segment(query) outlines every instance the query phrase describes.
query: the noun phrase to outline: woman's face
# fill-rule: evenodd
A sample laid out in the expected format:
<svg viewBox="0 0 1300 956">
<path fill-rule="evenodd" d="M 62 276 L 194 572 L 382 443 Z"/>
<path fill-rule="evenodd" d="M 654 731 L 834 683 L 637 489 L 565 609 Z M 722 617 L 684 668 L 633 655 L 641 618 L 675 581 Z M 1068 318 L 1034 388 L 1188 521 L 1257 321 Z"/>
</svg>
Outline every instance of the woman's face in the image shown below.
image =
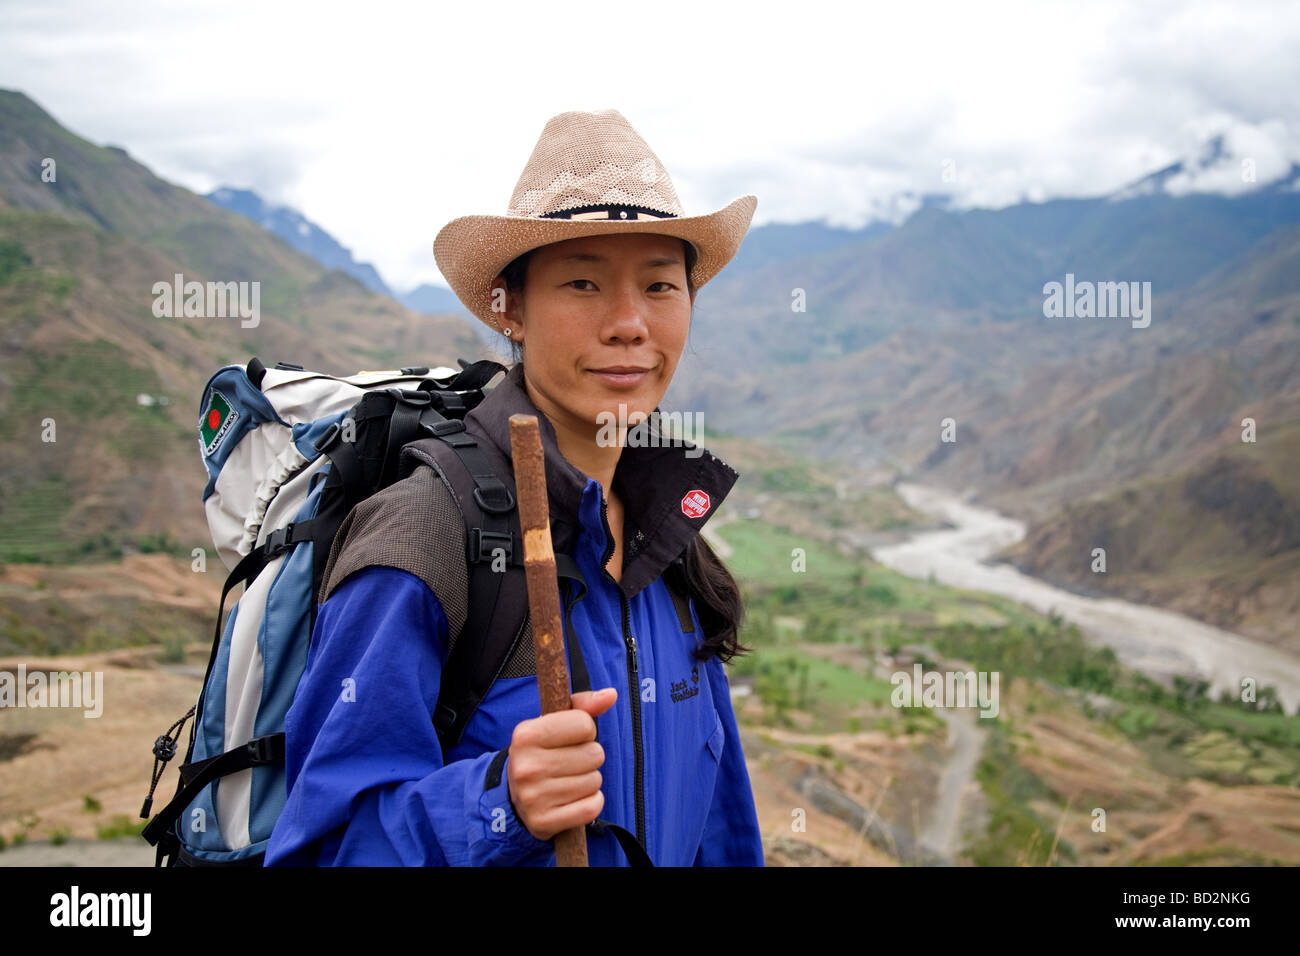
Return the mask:
<svg viewBox="0 0 1300 956">
<path fill-rule="evenodd" d="M 626 406 L 625 417 L 632 425 L 659 405 L 670 383 L 687 338 L 694 296 L 687 291 L 683 243 L 675 237 L 651 234 L 623 234 L 573 239 L 537 248 L 529 258 L 523 302 L 508 300 L 506 324 L 516 329 L 512 337 L 523 342 L 528 383 L 540 394 L 539 408 L 554 419 L 561 415 L 567 427 L 576 431 L 596 431 L 600 411 L 618 415 L 620 402 Z M 614 367 L 632 367 L 646 371 L 620 378 L 597 371 Z"/>
</svg>

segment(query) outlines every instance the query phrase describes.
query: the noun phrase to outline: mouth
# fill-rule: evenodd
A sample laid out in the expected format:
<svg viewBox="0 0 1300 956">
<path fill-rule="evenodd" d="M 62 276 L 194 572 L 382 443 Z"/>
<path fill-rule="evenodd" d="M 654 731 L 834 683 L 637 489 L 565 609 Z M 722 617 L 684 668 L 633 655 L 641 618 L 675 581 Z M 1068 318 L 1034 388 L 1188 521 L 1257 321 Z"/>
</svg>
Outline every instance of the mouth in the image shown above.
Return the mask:
<svg viewBox="0 0 1300 956">
<path fill-rule="evenodd" d="M 589 369 L 589 371 L 610 386 L 627 388 L 639 385 L 649 374 L 651 369 L 634 366 L 611 366 L 600 369 Z"/>
</svg>

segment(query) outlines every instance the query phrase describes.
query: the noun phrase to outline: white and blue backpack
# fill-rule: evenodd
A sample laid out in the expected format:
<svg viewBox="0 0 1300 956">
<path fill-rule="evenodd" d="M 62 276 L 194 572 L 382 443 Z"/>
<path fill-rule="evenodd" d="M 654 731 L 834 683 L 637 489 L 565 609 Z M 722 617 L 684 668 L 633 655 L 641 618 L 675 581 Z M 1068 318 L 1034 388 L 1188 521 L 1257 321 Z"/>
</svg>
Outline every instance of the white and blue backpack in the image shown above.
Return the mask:
<svg viewBox="0 0 1300 956">
<path fill-rule="evenodd" d="M 438 463 L 457 488 L 488 487 L 508 507 L 482 512 L 473 493 L 458 503 L 470 529 L 519 534 L 510 476 L 495 482 L 460 420 L 484 398 L 484 386 L 505 367 L 486 360 L 453 368 L 406 368 L 340 378 L 281 363 L 270 370 L 254 357 L 246 366 L 224 366 L 207 383 L 200 403 L 199 444 L 208 479 L 202 498 L 216 551 L 230 572 L 224 586 L 207 670 L 197 704 L 153 743 L 154 771 L 140 817 L 148 819 L 154 791 L 176 749 L 185 720 L 195 717 L 175 797 L 144 828 L 143 837 L 158 849 L 158 866 L 261 865 L 268 839 L 285 803 L 284 720 L 305 667 L 317 608 L 316 599 L 335 534 L 353 505 L 398 480 L 401 448 L 419 438 L 440 437 Z M 463 697 L 454 726 L 438 728 L 446 743 L 454 743 L 523 626 L 518 620 L 508 620 L 497 635 L 470 608 L 477 653 L 481 665 L 449 674 L 439 697 Z M 511 595 L 515 618 L 527 612 L 521 547 L 505 574 L 495 573 L 494 594 Z M 471 577 L 488 573 L 492 556 L 470 556 Z M 241 582 L 245 591 L 222 622 L 226 596 Z"/>
</svg>

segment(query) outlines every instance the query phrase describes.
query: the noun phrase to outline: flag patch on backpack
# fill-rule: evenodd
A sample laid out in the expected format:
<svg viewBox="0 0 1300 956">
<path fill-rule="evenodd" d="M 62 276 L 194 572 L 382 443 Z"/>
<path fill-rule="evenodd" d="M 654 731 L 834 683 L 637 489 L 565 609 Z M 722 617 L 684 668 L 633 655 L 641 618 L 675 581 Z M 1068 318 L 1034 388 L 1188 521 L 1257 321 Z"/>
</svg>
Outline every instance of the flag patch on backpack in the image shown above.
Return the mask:
<svg viewBox="0 0 1300 956">
<path fill-rule="evenodd" d="M 219 391 L 212 389 L 208 406 L 204 412 L 199 426 L 200 436 L 204 454 L 211 457 L 239 417 L 239 413 Z"/>
</svg>

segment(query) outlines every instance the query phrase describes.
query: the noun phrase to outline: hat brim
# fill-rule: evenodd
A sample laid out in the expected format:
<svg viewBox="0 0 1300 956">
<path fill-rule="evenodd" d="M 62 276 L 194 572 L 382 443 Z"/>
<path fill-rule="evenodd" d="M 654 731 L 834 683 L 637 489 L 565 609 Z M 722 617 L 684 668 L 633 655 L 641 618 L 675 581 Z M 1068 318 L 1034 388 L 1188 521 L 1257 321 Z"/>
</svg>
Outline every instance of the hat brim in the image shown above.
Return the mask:
<svg viewBox="0 0 1300 956">
<path fill-rule="evenodd" d="M 491 283 L 505 267 L 522 253 L 549 244 L 582 237 L 626 233 L 661 234 L 685 239 L 693 244 L 699 253 L 691 278 L 697 290 L 717 274 L 735 255 L 751 223 L 758 197 L 745 194 L 712 213 L 698 216 L 657 219 L 619 220 L 574 220 L 482 215 L 458 217 L 447 223 L 438 233 L 432 245 L 437 265 L 453 291 L 470 312 L 494 330 L 502 331 L 498 313 L 492 311 Z"/>
</svg>

